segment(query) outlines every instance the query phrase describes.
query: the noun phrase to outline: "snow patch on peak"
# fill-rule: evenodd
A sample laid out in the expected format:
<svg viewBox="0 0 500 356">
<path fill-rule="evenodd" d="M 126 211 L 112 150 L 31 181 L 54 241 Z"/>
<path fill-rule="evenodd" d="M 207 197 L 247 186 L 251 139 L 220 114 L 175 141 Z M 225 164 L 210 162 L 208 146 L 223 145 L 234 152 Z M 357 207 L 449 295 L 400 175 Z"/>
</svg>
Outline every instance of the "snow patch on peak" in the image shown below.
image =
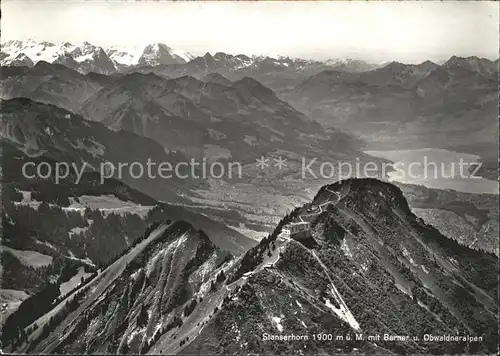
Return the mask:
<svg viewBox="0 0 500 356">
<path fill-rule="evenodd" d="M 195 58 L 192 54 L 186 51 L 181 50 L 177 49 L 171 49 L 171 52 L 175 55 L 181 58 L 187 62 L 188 62 Z"/>
<path fill-rule="evenodd" d="M 327 307 L 333 311 L 337 316 L 349 324 L 354 330 L 359 331 L 360 331 L 360 327 L 359 324 L 354 317 L 350 311 L 351 310 L 345 309 L 342 304 L 340 307 L 341 308 L 337 308 L 330 302 L 331 301 L 327 298 L 325 303 Z"/>
<path fill-rule="evenodd" d="M 113 46 L 107 49 L 106 52 L 110 59 L 117 63 L 122 65 L 129 66 L 137 65 L 142 54 L 144 52 L 145 46 L 127 45 L 123 46 Z"/>
<path fill-rule="evenodd" d="M 165 44 L 156 42 L 148 45 L 145 47 L 138 61 L 138 64 L 153 66 L 164 64 L 184 63 L 186 60 L 180 56 L 175 53 L 173 49 L 166 45 Z"/>
<path fill-rule="evenodd" d="M 276 326 L 279 331 L 279 332 L 283 332 L 283 327 L 281 323 L 282 318 L 280 317 L 271 317 L 271 319 Z"/>
<path fill-rule="evenodd" d="M 86 41 L 81 44 L 73 44 L 69 42 L 57 43 L 28 39 L 26 40 L 10 40 L 2 43 L 2 50 L 7 56 L 1 60 L 0 65 L 27 65 L 31 66 L 40 61 L 44 61 L 52 63 L 62 59 L 70 57 L 78 63 L 85 63 L 96 60 L 99 61 L 109 61 L 106 56 L 114 63 L 121 66 L 134 66 L 139 64 L 140 60 L 145 54 L 151 58 L 146 58 L 146 62 L 151 65 L 158 65 L 167 61 L 162 61 L 162 57 L 172 57 L 173 61 L 179 63 L 187 62 L 193 59 L 192 55 L 185 51 L 171 48 L 164 44 L 158 42 L 147 45 L 121 45 L 104 48 L 94 45 Z"/>
<path fill-rule="evenodd" d="M 353 256 L 352 252 L 351 252 L 347 243 L 346 239 L 343 239 L 341 245 L 341 249 L 344 253 L 344 254 L 350 258 L 354 257 Z"/>
<path fill-rule="evenodd" d="M 402 253 L 403 251 L 403 256 L 407 258 L 410 263 L 414 266 L 418 266 L 411 256 L 409 251 L 405 248 L 403 246 Z"/>
</svg>

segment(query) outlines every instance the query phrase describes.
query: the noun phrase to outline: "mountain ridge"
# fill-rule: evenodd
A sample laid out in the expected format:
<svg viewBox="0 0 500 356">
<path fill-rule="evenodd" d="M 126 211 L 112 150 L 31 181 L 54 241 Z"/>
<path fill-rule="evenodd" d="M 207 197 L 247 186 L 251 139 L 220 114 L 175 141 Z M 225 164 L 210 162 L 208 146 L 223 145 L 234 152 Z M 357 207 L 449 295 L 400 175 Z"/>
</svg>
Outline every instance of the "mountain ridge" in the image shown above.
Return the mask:
<svg viewBox="0 0 500 356">
<path fill-rule="evenodd" d="M 132 66 L 141 65 L 153 65 L 177 63 L 184 63 L 192 58 L 190 54 L 175 50 L 161 43 L 155 43 L 136 48 L 124 49 L 119 46 L 107 48 L 93 45 L 86 41 L 79 45 L 74 45 L 68 42 L 57 44 L 45 41 L 40 42 L 31 39 L 26 41 L 12 40 L 2 43 L 2 49 L 3 57 L 0 62 L 1 65 L 17 65 L 22 64 L 31 66 L 42 60 L 52 63 L 60 63 L 86 74 L 90 72 L 95 72 L 105 74 L 110 74 Z"/>
<path fill-rule="evenodd" d="M 41 60 L 51 63 L 60 63 L 85 74 L 91 71 L 106 74 L 144 67 L 154 67 L 162 65 L 172 65 L 185 64 L 192 62 L 191 66 L 197 66 L 207 70 L 215 66 L 232 70 L 258 68 L 262 67 L 268 70 L 292 67 L 296 69 L 302 69 L 309 66 L 326 65 L 351 71 L 366 70 L 377 66 L 365 62 L 348 58 L 330 59 L 325 61 L 311 60 L 281 56 L 274 57 L 257 55 L 249 56 L 242 54 L 233 55 L 222 52 L 217 52 L 213 54 L 207 53 L 203 56 L 194 56 L 187 52 L 172 48 L 160 42 L 156 42 L 139 46 L 113 46 L 107 47 L 95 46 L 85 41 L 80 45 L 76 45 L 66 42 L 57 44 L 45 41 L 40 42 L 32 39 L 26 40 L 10 40 L 2 43 L 2 57 L 0 61 L 0 65 L 23 65 L 32 66 Z"/>
<path fill-rule="evenodd" d="M 141 245 L 144 250 L 126 258 L 130 262 L 127 268 L 119 260 L 109 267 L 116 271 L 110 286 L 103 278 L 109 273 L 105 272 L 89 283 L 98 285 L 90 295 L 84 290 L 77 300 L 87 295 L 84 302 L 77 302 L 70 312 L 63 312 L 45 327 L 48 317 L 39 318 L 40 328 L 27 334 L 28 343 L 20 346 L 19 351 L 58 352 L 178 353 L 273 353 L 300 350 L 308 354 L 358 351 L 380 354 L 395 353 L 441 353 L 445 350 L 460 353 L 492 352 L 497 346 L 495 338 L 498 312 L 494 302 L 498 285 L 493 267 L 499 263 L 492 255 L 462 247 L 421 222 L 411 212 L 400 190 L 393 185 L 375 180 L 350 179 L 323 187 L 310 204 L 296 209 L 280 223 L 274 233 L 237 259 L 222 259 L 220 264 L 212 264 L 209 275 L 189 283 L 188 292 L 172 310 L 169 306 L 173 298 L 164 287 L 173 268 L 178 271 L 174 290 L 206 267 L 211 252 L 201 253 L 193 266 L 175 263 L 164 274 L 158 253 L 169 261 L 181 261 L 174 255 L 185 253 L 178 249 L 184 244 L 181 231 L 164 234 L 169 227 L 161 227 Z M 351 335 L 352 340 L 338 339 L 335 343 L 294 340 L 291 344 L 267 342 L 263 335 L 280 335 L 301 334 L 306 330 L 312 333 L 333 333 L 334 337 Z M 424 334 L 481 335 L 486 340 L 482 343 L 436 343 L 425 341 Z M 298 219 L 311 219 L 311 236 L 284 238 L 280 234 L 283 225 Z M 365 335 L 388 334 L 419 336 L 410 343 L 400 339 L 371 342 L 365 338 L 354 338 L 361 333 Z M 118 311 L 112 315 L 113 322 L 106 323 L 105 309 Z M 161 298 L 149 298 L 155 290 L 160 292 Z M 161 235 L 166 236 L 153 243 L 146 243 Z M 309 209 L 319 212 L 312 217 Z M 92 327 L 91 320 L 101 328 Z M 140 276 L 146 273 L 147 282 Z"/>
<path fill-rule="evenodd" d="M 299 110 L 309 115 L 326 127 L 342 127 L 346 132 L 363 139 L 368 149 L 378 150 L 387 149 L 401 149 L 438 148 L 455 150 L 480 155 L 492 167 L 497 160 L 492 153 L 496 144 L 498 105 L 498 64 L 489 60 L 475 57 L 460 58 L 455 56 L 442 65 L 426 62 L 416 65 L 407 65 L 392 62 L 382 67 L 371 71 L 359 73 L 349 73 L 337 71 L 325 71 L 314 74 L 294 86 L 280 92 L 280 97 L 289 102 Z M 447 133 L 446 146 L 440 137 Z M 486 142 L 489 148 L 481 148 Z"/>
</svg>

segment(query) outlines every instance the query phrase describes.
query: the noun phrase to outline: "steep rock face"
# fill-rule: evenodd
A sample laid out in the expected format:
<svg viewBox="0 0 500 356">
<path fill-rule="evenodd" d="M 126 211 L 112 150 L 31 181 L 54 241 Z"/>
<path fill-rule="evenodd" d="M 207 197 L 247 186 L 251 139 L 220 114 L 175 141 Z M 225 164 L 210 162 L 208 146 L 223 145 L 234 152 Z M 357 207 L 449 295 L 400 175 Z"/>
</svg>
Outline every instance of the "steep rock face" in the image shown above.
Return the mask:
<svg viewBox="0 0 500 356">
<path fill-rule="evenodd" d="M 43 352 L 72 353 L 90 352 L 94 353 L 117 352 L 126 352 L 137 353 L 144 352 L 149 341 L 160 334 L 165 329 L 177 327 L 183 315 L 189 315 L 190 310 L 196 305 L 196 301 L 211 274 L 228 254 L 217 249 L 203 232 L 194 230 L 191 225 L 181 222 L 161 224 L 120 258 L 98 274 L 94 279 L 64 300 L 50 312 L 50 321 L 48 326 L 32 335 L 35 340 L 27 350 L 46 350 Z M 61 338 L 57 336 L 63 328 L 65 337 Z M 44 316 L 36 322 L 43 323 L 48 316 Z"/>
<path fill-rule="evenodd" d="M 493 255 L 469 249 L 447 238 L 412 214 L 400 190 L 391 184 L 369 179 L 344 181 L 322 188 L 311 203 L 296 209 L 279 224 L 274 233 L 237 259 L 225 258 L 204 239 L 204 235 L 182 224 L 160 227 L 122 259 L 117 261 L 93 280 L 81 293 L 71 312 L 62 315 L 45 331 L 31 333 L 21 351 L 44 352 L 134 352 L 165 353 L 306 353 L 310 354 L 358 351 L 368 353 L 471 353 L 492 352 L 496 349 L 498 317 L 496 271 L 499 263 Z M 312 224 L 306 238 L 287 238 L 279 234 L 286 223 L 308 221 Z M 426 335 L 481 336 L 482 341 L 462 342 L 433 342 L 426 339 Z M 291 335 L 306 335 L 310 338 L 270 342 L 269 338 Z"/>
<path fill-rule="evenodd" d="M 488 194 L 477 194 L 465 193 L 452 190 L 444 190 L 432 189 L 419 185 L 414 185 L 395 183 L 403 192 L 413 212 L 427 223 L 435 227 L 444 235 L 472 248 L 494 253 L 499 256 L 499 199 L 498 195 Z M 494 172 L 498 175 L 498 162 Z M 483 173 L 483 177 L 491 179 L 496 177 L 489 177 Z"/>
<path fill-rule="evenodd" d="M 256 243 L 222 223 L 176 205 L 160 202 L 114 179 L 101 180 L 98 173 L 89 171 L 78 173 L 69 168 L 68 175 L 56 180 L 55 173 L 58 164 L 71 163 L 67 161 L 60 162 L 51 158 L 49 152 L 31 157 L 14 147 L 10 142 L 0 139 L 2 178 L 0 214 L 2 237 L 1 256 L 2 300 L 6 302 L 0 326 L 1 341 L 10 340 L 18 328 L 25 327 L 36 312 L 50 309 L 53 300 L 63 298 L 68 292 L 88 278 L 99 268 L 113 261 L 125 250 L 141 238 L 148 226 L 156 221 L 171 220 L 187 221 L 207 232 L 215 245 L 236 254 L 241 254 Z M 36 176 L 36 169 L 27 168 L 25 176 L 22 172 L 25 164 L 44 165 L 43 170 L 52 169 L 53 173 L 49 178 Z M 30 297 L 26 304 L 21 304 L 21 311 L 15 299 L 16 294 Z M 76 152 L 66 152 L 61 158 L 69 158 Z M 33 305 L 44 305 L 33 312 Z M 44 294 L 52 296 L 42 302 Z M 3 295 L 13 295 L 13 298 L 4 299 Z M 54 153 L 54 148 L 49 146 L 50 150 Z"/>
<path fill-rule="evenodd" d="M 138 60 L 138 65 L 144 65 L 155 66 L 165 64 L 172 64 L 185 63 L 186 61 L 184 58 L 178 55 L 169 47 L 161 43 L 155 43 L 145 47 L 141 56 Z"/>
<path fill-rule="evenodd" d="M 114 73 L 116 70 L 115 65 L 102 48 L 93 48 L 92 53 L 81 56 L 86 59 L 80 61 L 76 60 L 79 62 L 79 70 L 83 73 L 88 73 L 92 72 L 106 74 Z"/>
<path fill-rule="evenodd" d="M 471 250 L 443 237 L 438 231 L 415 218 L 398 188 L 373 180 L 352 180 L 326 187 L 319 192 L 309 209 L 321 209 L 318 214 L 310 214 L 304 207 L 292 213 L 292 220 L 311 220 L 312 238 L 289 242 L 271 241 L 269 249 L 280 251 L 278 260 L 267 257 L 266 243 L 247 253 L 235 276 L 246 280 L 243 288 L 189 346 L 181 351 L 188 353 L 198 352 L 209 347 L 209 352 L 258 352 L 265 353 L 302 351 L 310 353 L 359 350 L 369 353 L 441 353 L 445 352 L 470 353 L 495 350 L 498 318 L 496 269 L 499 265 L 494 255 Z M 351 334 L 351 340 L 356 340 L 354 334 L 363 334 L 363 340 L 331 343 L 325 342 L 296 341 L 292 343 L 263 341 L 263 334 L 287 335 L 313 333 L 334 333 L 333 339 Z M 425 335 L 472 335 L 484 337 L 482 342 L 458 342 L 440 343 L 425 341 Z M 408 340 L 383 340 L 383 334 L 410 336 Z M 381 339 L 367 339 L 367 335 L 381 335 Z M 233 341 L 237 334 L 241 338 L 238 346 Z M 243 320 L 255 320 L 252 326 Z M 245 319 L 239 317 L 240 313 L 246 315 Z"/>
</svg>

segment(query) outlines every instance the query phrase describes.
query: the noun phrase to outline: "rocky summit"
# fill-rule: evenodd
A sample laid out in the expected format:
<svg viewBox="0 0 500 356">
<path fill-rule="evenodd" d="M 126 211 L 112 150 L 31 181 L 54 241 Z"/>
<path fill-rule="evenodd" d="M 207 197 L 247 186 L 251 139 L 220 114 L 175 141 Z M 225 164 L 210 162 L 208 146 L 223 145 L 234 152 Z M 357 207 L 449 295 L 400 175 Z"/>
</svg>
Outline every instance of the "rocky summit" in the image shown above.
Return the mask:
<svg viewBox="0 0 500 356">
<path fill-rule="evenodd" d="M 351 179 L 323 187 L 311 202 L 294 210 L 281 221 L 273 233 L 242 255 L 235 257 L 215 247 L 206 234 L 183 222 L 160 222 L 150 227 L 145 235 L 118 258 L 28 326 L 25 341 L 18 346 L 18 352 L 53 353 L 165 353 L 169 354 L 298 353 L 310 354 L 359 352 L 373 354 L 404 353 L 491 353 L 496 349 L 498 283 L 496 273 L 498 262 L 494 255 L 469 249 L 445 237 L 413 214 L 398 187 L 372 179 Z M 306 222 L 307 228 L 299 233 L 286 234 L 285 230 L 300 222 Z M 434 342 L 439 337 L 445 341 Z"/>
</svg>

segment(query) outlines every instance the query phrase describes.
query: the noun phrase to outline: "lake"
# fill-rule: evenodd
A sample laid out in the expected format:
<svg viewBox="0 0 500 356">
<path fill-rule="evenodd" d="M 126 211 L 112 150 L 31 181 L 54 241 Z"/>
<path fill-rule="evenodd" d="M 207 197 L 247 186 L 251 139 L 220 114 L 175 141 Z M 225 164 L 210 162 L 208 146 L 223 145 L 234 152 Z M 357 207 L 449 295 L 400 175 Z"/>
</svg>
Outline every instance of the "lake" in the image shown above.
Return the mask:
<svg viewBox="0 0 500 356">
<path fill-rule="evenodd" d="M 480 157 L 476 155 L 456 152 L 443 149 L 424 148 L 426 149 L 404 150 L 364 151 L 365 153 L 375 157 L 386 159 L 394 163 L 392 165 L 395 170 L 387 173 L 389 181 L 397 181 L 403 183 L 423 185 L 430 188 L 443 189 L 452 189 L 458 191 L 470 193 L 477 193 L 498 194 L 499 190 L 497 181 L 480 178 L 478 175 L 472 177 L 472 172 L 469 172 L 467 165 L 478 161 Z"/>
</svg>

